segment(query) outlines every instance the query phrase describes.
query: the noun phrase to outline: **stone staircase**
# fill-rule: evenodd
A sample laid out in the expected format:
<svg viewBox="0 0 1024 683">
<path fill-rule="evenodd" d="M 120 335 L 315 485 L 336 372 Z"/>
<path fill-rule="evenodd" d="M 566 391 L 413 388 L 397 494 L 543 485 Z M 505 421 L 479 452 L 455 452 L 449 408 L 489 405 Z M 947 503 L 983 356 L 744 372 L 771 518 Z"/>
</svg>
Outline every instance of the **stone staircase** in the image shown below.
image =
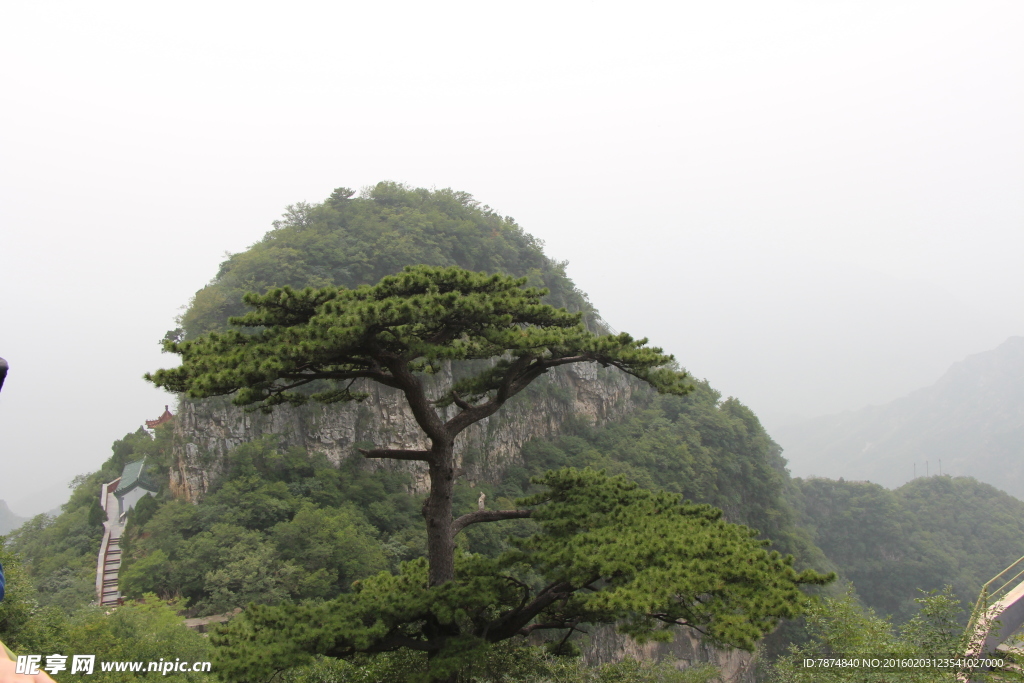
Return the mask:
<svg viewBox="0 0 1024 683">
<path fill-rule="evenodd" d="M 106 516 L 103 535 L 97 559 L 96 584 L 96 603 L 102 606 L 122 604 L 121 596 L 118 585 L 118 577 L 121 561 L 120 539 L 124 530 L 127 513 L 141 497 L 156 493 L 157 489 L 146 482 L 144 475 L 145 458 L 125 465 L 121 477 L 100 486 L 100 505 Z"/>
<path fill-rule="evenodd" d="M 96 603 L 102 606 L 118 604 L 121 597 L 118 587 L 118 575 L 121 562 L 121 551 L 119 543 L 123 528 L 119 515 L 118 502 L 114 493 L 121 478 L 102 485 L 100 496 L 100 503 L 107 516 L 104 526 L 104 533 L 97 560 L 96 583 Z"/>
<path fill-rule="evenodd" d="M 121 562 L 121 550 L 119 546 L 120 537 L 109 539 L 103 559 L 101 572 L 102 580 L 101 595 L 98 603 L 102 606 L 119 604 L 120 595 L 118 587 L 118 574 Z"/>
</svg>

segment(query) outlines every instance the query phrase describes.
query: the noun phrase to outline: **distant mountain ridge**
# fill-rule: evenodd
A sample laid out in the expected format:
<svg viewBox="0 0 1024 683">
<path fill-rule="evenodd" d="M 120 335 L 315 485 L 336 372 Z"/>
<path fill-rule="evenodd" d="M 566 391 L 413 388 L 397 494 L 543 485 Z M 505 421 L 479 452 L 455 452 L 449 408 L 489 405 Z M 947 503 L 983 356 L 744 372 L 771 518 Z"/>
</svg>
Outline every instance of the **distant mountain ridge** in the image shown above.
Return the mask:
<svg viewBox="0 0 1024 683">
<path fill-rule="evenodd" d="M 776 429 L 773 437 L 783 446 L 792 475 L 867 480 L 892 488 L 901 485 L 916 475 L 938 474 L 941 459 L 942 474 L 970 476 L 1024 499 L 1024 337 L 1014 336 L 992 351 L 975 354 L 955 364 L 934 384 L 885 405 L 816 418 Z"/>
<path fill-rule="evenodd" d="M 5 500 L 0 500 L 0 535 L 4 535 L 20 527 L 27 520 L 14 514 L 9 508 Z"/>
</svg>

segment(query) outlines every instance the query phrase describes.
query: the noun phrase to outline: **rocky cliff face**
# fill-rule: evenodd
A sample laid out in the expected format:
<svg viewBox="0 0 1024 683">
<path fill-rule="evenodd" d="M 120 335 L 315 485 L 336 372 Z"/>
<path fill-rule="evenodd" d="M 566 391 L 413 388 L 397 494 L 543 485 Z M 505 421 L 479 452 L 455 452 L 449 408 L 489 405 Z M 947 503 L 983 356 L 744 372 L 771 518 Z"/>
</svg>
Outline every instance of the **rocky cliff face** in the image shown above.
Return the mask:
<svg viewBox="0 0 1024 683">
<path fill-rule="evenodd" d="M 182 400 L 174 425 L 176 462 L 169 475 L 173 495 L 195 503 L 224 470 L 226 453 L 238 445 L 267 435 L 277 435 L 281 447 L 303 446 L 307 451 L 324 453 L 335 464 L 359 455 L 356 447 L 397 448 L 408 449 L 428 446 L 401 393 L 372 383 L 361 388 L 371 395 L 364 402 L 328 405 L 280 406 L 270 415 L 242 410 L 225 399 L 200 401 Z M 456 455 L 466 477 L 471 481 L 492 481 L 498 479 L 506 468 L 519 462 L 521 446 L 531 438 L 555 435 L 569 422 L 581 420 L 593 425 L 629 412 L 651 389 L 616 369 L 600 369 L 595 363 L 556 368 L 508 402 L 499 413 L 467 429 L 456 442 Z M 368 466 L 405 468 L 414 472 L 414 491 L 425 492 L 429 485 L 424 464 L 373 460 Z M 439 397 L 453 381 L 450 368 L 428 380 L 428 394 Z M 458 408 L 448 407 L 449 418 Z"/>
<path fill-rule="evenodd" d="M 683 629 L 679 629 L 674 640 L 668 643 L 650 642 L 641 645 L 631 638 L 618 633 L 613 626 L 603 626 L 593 630 L 584 641 L 583 658 L 588 665 L 616 662 L 629 658 L 640 661 L 651 661 L 668 662 L 680 670 L 704 664 L 713 664 L 719 668 L 719 683 L 756 683 L 756 662 L 754 654 L 740 650 L 728 650 L 718 649 L 704 643 L 696 632 Z"/>
</svg>

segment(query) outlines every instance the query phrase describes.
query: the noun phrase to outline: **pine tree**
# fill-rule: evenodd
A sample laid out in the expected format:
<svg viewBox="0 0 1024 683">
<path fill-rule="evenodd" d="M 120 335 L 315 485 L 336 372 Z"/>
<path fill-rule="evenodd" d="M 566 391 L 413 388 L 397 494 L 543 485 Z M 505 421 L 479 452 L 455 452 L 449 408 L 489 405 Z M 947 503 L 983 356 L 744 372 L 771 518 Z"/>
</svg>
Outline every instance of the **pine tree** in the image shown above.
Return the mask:
<svg viewBox="0 0 1024 683">
<path fill-rule="evenodd" d="M 768 553 L 749 528 L 723 523 L 715 509 L 685 504 L 592 471 L 551 473 L 538 482 L 549 489 L 516 510 L 478 510 L 454 519 L 452 501 L 457 470 L 453 442 L 469 426 L 492 415 L 538 377 L 559 366 L 588 362 L 618 368 L 664 393 L 683 394 L 691 390 L 686 373 L 675 369 L 673 357 L 627 334 L 599 335 L 588 331 L 579 315 L 540 302 L 547 290 L 525 287 L 526 280 L 449 268 L 413 266 L 372 286 L 294 290 L 286 287 L 244 297 L 252 312 L 230 320 L 241 328 L 186 341 L 165 340 L 165 350 L 182 355 L 182 366 L 146 375 L 156 385 L 197 398 L 231 394 L 235 404 L 269 411 L 284 403 L 359 401 L 367 396 L 355 384 L 364 379 L 401 391 L 431 447 L 420 450 L 373 449 L 362 451 L 366 457 L 426 462 L 431 487 L 423 509 L 428 536 L 428 561 L 407 563 L 399 576 L 384 574 L 363 582 L 360 591 L 321 605 L 252 608 L 221 640 L 231 646 L 230 674 L 240 680 L 295 664 L 314 652 L 338 656 L 408 647 L 430 653 L 432 678 L 448 678 L 478 647 L 539 629 L 573 630 L 580 622 L 619 622 L 624 630 L 638 637 L 664 636 L 664 625 L 687 625 L 725 643 L 748 648 L 781 618 L 798 614 L 803 598 L 798 585 L 829 580 L 813 572 L 795 573 L 791 559 Z M 456 557 L 455 536 L 470 524 L 533 516 L 543 528 L 517 551 L 495 559 Z M 451 361 L 488 361 L 437 396 L 430 397 L 423 379 Z M 544 575 L 547 585 L 531 585 L 525 578 L 530 571 Z"/>
</svg>

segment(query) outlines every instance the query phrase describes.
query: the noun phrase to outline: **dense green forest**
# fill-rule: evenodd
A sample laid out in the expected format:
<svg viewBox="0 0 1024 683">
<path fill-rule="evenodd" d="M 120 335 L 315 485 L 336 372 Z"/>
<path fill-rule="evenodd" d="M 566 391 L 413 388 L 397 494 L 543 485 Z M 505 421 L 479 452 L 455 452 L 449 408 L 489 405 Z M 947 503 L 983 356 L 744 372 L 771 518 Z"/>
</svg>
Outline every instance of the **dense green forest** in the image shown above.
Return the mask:
<svg viewBox="0 0 1024 683">
<path fill-rule="evenodd" d="M 249 602 L 273 603 L 288 599 L 327 598 L 350 589 L 352 582 L 423 555 L 425 542 L 417 497 L 408 494 L 408 475 L 363 469 L 357 458 L 340 468 L 296 449 L 284 452 L 269 439 L 243 445 L 231 452 L 227 474 L 198 506 L 172 499 L 165 486 L 157 496 L 144 498 L 130 514 L 123 544 L 125 555 L 121 590 L 132 599 L 151 593 L 186 604 L 189 616 L 222 612 Z M 523 467 L 514 468 L 501 483 L 472 487 L 463 483 L 458 488 L 458 512 L 474 509 L 481 490 L 500 508 L 535 490 L 530 478 L 562 466 L 599 467 L 631 477 L 646 486 L 675 492 L 729 509 L 733 518 L 770 528 L 784 550 L 814 551 L 791 521 L 792 514 L 779 497 L 782 461 L 752 414 L 737 401 L 725 401 L 704 383 L 694 393 L 681 397 L 652 397 L 649 404 L 627 420 L 596 428 L 581 424 L 555 441 L 532 440 L 524 450 Z M 25 560 L 25 568 L 40 588 L 37 599 L 54 623 L 65 623 L 57 635 L 75 631 L 53 613 L 60 606 L 78 623 L 91 593 L 100 528 L 97 516 L 89 523 L 100 481 L 110 480 L 124 463 L 144 455 L 154 462 L 154 475 L 168 456 L 173 434 L 164 426 L 152 438 L 141 430 L 115 443 L 114 454 L 101 471 L 83 481 L 57 521 L 41 516 L 12 536 L 8 546 Z M 470 527 L 459 539 L 463 549 L 492 556 L 507 547 L 507 536 L 529 534 L 532 522 L 525 520 Z M 79 584 L 56 591 L 54 577 L 64 576 L 63 565 L 82 567 Z M 676 680 L 666 671 L 636 669 L 637 680 Z M 50 642 L 40 635 L 24 634 L 13 643 Z M 84 519 L 87 533 L 68 533 L 71 521 Z M 572 669 L 580 681 L 588 675 L 583 669 Z"/>
<path fill-rule="evenodd" d="M 933 476 L 916 479 L 892 491 L 874 483 L 823 479 L 795 480 L 790 497 L 799 515 L 799 526 L 809 531 L 813 540 L 856 587 L 857 593 L 867 606 L 903 622 L 914 614 L 919 590 L 932 591 L 950 585 L 965 607 L 973 603 L 983 583 L 1024 554 L 1024 503 L 991 486 L 966 477 Z"/>
<path fill-rule="evenodd" d="M 816 559 L 819 567 L 837 566 L 865 604 L 901 623 L 915 613 L 920 592 L 952 584 L 963 609 L 986 579 L 1021 554 L 1023 503 L 972 479 L 943 477 L 921 478 L 893 492 L 866 482 L 787 479 L 778 451 L 746 408 L 734 401 L 723 401 L 705 384 L 686 397 L 658 397 L 626 419 L 596 428 L 581 425 L 554 440 L 531 440 L 524 449 L 524 466 L 513 469 L 499 485 L 459 486 L 459 509 L 471 510 L 481 490 L 500 507 L 531 490 L 530 478 L 546 469 L 568 465 L 601 467 L 650 487 L 678 492 L 729 510 L 732 517 L 764 530 L 781 550 Z M 210 614 L 248 603 L 332 596 L 349 588 L 351 582 L 424 554 L 424 540 L 417 498 L 408 494 L 405 475 L 360 469 L 356 460 L 340 469 L 295 450 L 282 452 L 268 439 L 232 451 L 229 473 L 209 496 L 196 506 L 171 499 L 165 486 L 156 498 L 146 498 L 129 516 L 122 590 L 133 598 L 152 591 L 164 598 L 186 598 L 188 615 Z M 5 559 L 12 585 L 35 583 L 36 619 L 12 618 L 5 621 L 5 642 L 49 642 L 48 627 L 67 639 L 88 623 L 86 603 L 92 599 L 95 564 L 101 530 L 95 504 L 99 482 L 115 478 L 123 464 L 145 454 L 157 477 L 173 436 L 163 427 L 154 438 L 142 431 L 118 440 L 104 469 L 82 480 L 60 517 L 39 516 L 8 537 L 6 551 L 17 555 L 24 572 Z M 505 547 L 507 536 L 527 533 L 530 521 L 512 521 L 469 529 L 459 540 L 466 550 L 492 554 Z M 39 625 L 19 636 L 12 623 Z"/>
<path fill-rule="evenodd" d="M 0 547 L 18 590 L 0 611 L 0 638 L 14 646 L 46 648 L 98 639 L 97 651 L 115 651 L 118 634 L 134 627 L 158 631 L 171 623 L 169 613 L 154 606 L 161 598 L 191 617 L 221 613 L 246 604 L 328 599 L 351 590 L 355 582 L 425 555 L 426 541 L 419 496 L 411 493 L 412 476 L 399 469 L 371 469 L 356 452 L 339 467 L 301 448 L 281 448 L 272 436 L 242 445 L 229 452 L 224 473 L 197 505 L 174 499 L 167 484 L 175 437 L 170 424 L 150 434 L 142 429 L 115 442 L 111 456 L 98 471 L 76 480 L 71 498 L 56 518 L 40 515 L 6 537 Z M 591 467 L 722 509 L 728 520 L 753 527 L 777 549 L 797 557 L 797 566 L 840 571 L 862 603 L 903 624 L 918 611 L 920 592 L 950 585 L 960 601 L 971 602 L 983 582 L 1024 553 L 1024 503 L 971 479 L 936 477 L 916 480 L 893 492 L 866 482 L 790 479 L 782 453 L 748 408 L 700 381 L 690 395 L 642 397 L 632 414 L 597 426 L 573 421 L 555 438 L 530 440 L 499 481 L 457 483 L 454 514 L 475 510 L 481 492 L 492 510 L 508 509 L 537 490 L 532 480 L 551 469 Z M 225 328 L 229 316 L 243 313 L 242 293 L 278 286 L 366 285 L 413 262 L 516 274 L 550 290 L 549 303 L 585 313 L 589 326 L 601 327 L 596 311 L 565 274 L 565 265 L 546 258 L 540 242 L 465 193 L 416 189 L 383 182 L 357 196 L 342 187 L 320 205 L 294 205 L 260 242 L 226 260 L 214 280 L 196 294 L 173 336 L 190 338 Z M 122 610 L 115 624 L 90 607 L 104 514 L 97 501 L 100 484 L 118 477 L 124 465 L 143 457 L 160 493 L 143 499 L 128 516 L 119 589 L 128 597 L 148 601 Z M 457 539 L 460 549 L 492 557 L 534 530 L 530 519 L 469 526 Z M 598 680 L 586 672 L 498 649 L 493 666 L 532 663 L 536 670 L 516 680 Z M 683 680 L 666 671 L 609 669 L 609 680 Z M 293 680 L 319 680 L 316 667 L 328 666 L 324 680 L 350 680 L 349 664 L 320 665 L 291 675 Z M 392 655 L 374 663 L 382 680 L 396 676 L 408 662 Z M 774 641 L 774 652 L 806 635 L 798 624 L 789 624 Z M 180 643 L 183 652 L 208 652 L 209 642 L 188 637 Z M 687 681 L 711 674 L 693 671 Z"/>
</svg>

